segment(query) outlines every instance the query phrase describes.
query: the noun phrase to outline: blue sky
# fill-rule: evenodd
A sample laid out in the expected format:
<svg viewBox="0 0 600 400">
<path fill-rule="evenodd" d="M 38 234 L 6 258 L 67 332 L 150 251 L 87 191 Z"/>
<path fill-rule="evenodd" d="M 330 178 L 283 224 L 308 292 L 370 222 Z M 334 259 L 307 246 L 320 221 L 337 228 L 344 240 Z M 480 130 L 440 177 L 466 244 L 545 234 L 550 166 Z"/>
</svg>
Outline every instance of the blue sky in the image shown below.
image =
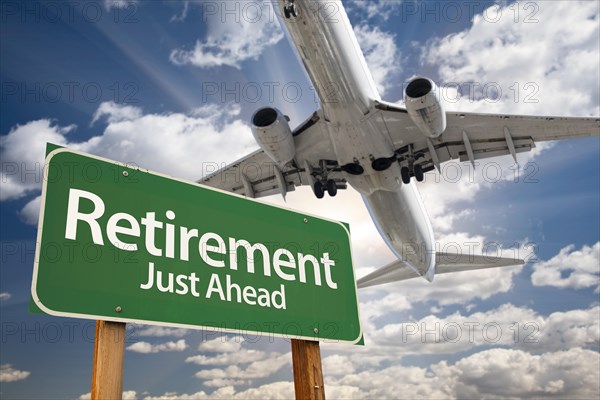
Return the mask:
<svg viewBox="0 0 600 400">
<path fill-rule="evenodd" d="M 49 141 L 187 179 L 199 179 L 208 163 L 230 162 L 256 148 L 249 130 L 249 117 L 259 106 L 274 105 L 290 116 L 294 127 L 318 107 L 307 77 L 273 11 L 261 2 L 151 2 L 76 1 L 51 3 L 2 1 L 0 36 L 0 120 L 2 176 L 0 196 L 0 314 L 2 329 L 0 360 L 0 393 L 3 398 L 78 398 L 89 393 L 93 347 L 93 321 L 63 319 L 29 314 L 28 309 L 44 146 Z M 400 392 L 411 398 L 500 397 L 597 398 L 599 381 L 600 144 L 598 137 L 540 145 L 533 153 L 519 155 L 519 170 L 509 157 L 484 162 L 473 171 L 468 164 L 448 163 L 441 175 L 428 174 L 420 189 L 440 245 L 475 246 L 479 250 L 499 243 L 505 252 L 529 258 L 525 267 L 437 277 L 432 285 L 422 279 L 359 291 L 366 346 L 322 345 L 326 390 L 329 398 L 396 398 Z M 597 117 L 600 113 L 599 10 L 597 2 L 461 2 L 357 1 L 344 4 L 383 99 L 401 102 L 403 83 L 416 75 L 427 75 L 447 89 L 447 110 Z M 289 342 L 245 337 L 241 340 L 213 332 L 130 326 L 126 353 L 124 389 L 128 398 L 292 397 L 293 393 Z M 286 206 L 351 223 L 357 277 L 394 259 L 377 233 L 357 192 L 350 191 L 319 201 L 304 187 L 288 195 Z M 447 332 L 458 325 L 463 335 L 457 341 Z M 483 92 L 482 87 L 500 88 L 500 92 Z M 493 335 L 497 326 L 503 333 L 496 339 Z M 280 198 L 265 199 L 283 205 Z M 466 326 L 475 327 L 470 338 Z M 463 89 L 457 96 L 455 82 Z"/>
</svg>

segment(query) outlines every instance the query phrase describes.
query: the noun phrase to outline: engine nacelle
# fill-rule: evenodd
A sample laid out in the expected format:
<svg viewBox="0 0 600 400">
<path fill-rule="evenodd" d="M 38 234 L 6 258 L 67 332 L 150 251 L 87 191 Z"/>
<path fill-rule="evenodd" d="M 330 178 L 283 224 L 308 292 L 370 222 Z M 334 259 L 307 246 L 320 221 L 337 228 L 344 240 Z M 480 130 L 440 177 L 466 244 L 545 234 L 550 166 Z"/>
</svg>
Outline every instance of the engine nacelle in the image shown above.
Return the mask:
<svg viewBox="0 0 600 400">
<path fill-rule="evenodd" d="M 269 107 L 258 109 L 252 116 L 252 132 L 256 141 L 265 153 L 278 165 L 283 166 L 291 161 L 295 156 L 295 145 L 293 135 L 287 119 L 279 110 Z"/>
<path fill-rule="evenodd" d="M 440 97 L 438 88 L 432 80 L 425 78 L 415 78 L 407 86 L 405 92 L 405 105 L 409 115 L 413 121 L 424 135 L 433 138 L 439 137 L 446 130 L 446 114 Z"/>
</svg>

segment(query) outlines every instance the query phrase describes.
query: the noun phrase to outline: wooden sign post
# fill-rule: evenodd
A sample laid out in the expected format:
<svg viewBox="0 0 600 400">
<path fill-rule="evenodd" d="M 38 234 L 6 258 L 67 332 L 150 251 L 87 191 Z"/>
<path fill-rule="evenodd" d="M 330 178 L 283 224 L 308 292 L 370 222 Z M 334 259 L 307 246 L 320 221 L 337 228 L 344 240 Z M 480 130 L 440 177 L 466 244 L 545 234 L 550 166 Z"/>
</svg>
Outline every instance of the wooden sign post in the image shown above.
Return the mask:
<svg viewBox="0 0 600 400">
<path fill-rule="evenodd" d="M 295 339 L 291 339 L 295 394 L 296 399 L 301 400 L 325 400 L 325 395 L 319 342 Z"/>
<path fill-rule="evenodd" d="M 122 399 L 122 390 L 125 341 L 125 334 L 126 324 L 121 322 L 99 321 L 96 322 L 96 331 L 94 353 L 94 362 L 92 378 L 91 395 L 91 400 Z"/>
</svg>

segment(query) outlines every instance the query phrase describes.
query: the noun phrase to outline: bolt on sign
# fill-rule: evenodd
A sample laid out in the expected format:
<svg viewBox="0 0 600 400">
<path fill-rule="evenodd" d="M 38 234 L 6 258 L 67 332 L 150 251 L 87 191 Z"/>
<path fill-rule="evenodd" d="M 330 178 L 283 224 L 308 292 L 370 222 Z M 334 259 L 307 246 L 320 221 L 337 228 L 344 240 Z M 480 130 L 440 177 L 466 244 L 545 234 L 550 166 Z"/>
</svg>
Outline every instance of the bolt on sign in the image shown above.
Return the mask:
<svg viewBox="0 0 600 400">
<path fill-rule="evenodd" d="M 42 313 L 58 316 L 259 333 L 276 336 L 358 343 L 361 334 L 348 228 L 344 224 L 269 205 L 239 196 L 64 148 L 48 147 L 32 287 L 32 300 Z"/>
</svg>

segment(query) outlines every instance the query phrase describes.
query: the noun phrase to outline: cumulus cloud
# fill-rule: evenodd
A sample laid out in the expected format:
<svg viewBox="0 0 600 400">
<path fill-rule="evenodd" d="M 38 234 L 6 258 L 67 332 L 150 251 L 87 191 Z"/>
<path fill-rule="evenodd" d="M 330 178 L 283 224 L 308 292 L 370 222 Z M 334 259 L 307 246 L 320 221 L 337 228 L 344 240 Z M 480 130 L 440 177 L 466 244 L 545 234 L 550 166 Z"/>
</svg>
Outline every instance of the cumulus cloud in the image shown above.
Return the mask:
<svg viewBox="0 0 600 400">
<path fill-rule="evenodd" d="M 115 123 L 125 121 L 129 121 L 137 119 L 142 116 L 142 110 L 138 107 L 127 105 L 117 104 L 113 102 L 102 102 L 94 114 L 91 124 L 93 124 L 102 118 L 105 117 L 108 123 Z"/>
<path fill-rule="evenodd" d="M 327 398 L 397 398 L 399 393 L 410 393 L 412 398 L 426 399 L 437 398 L 487 398 L 491 399 L 510 398 L 597 398 L 600 394 L 598 383 L 600 379 L 600 359 L 597 352 L 579 348 L 535 355 L 516 349 L 490 349 L 467 356 L 451 364 L 444 361 L 421 367 L 404 366 L 396 364 L 381 368 L 364 367 L 359 371 L 342 374 L 325 374 L 325 390 Z M 180 393 L 166 393 L 160 396 L 146 396 L 148 400 L 167 400 L 221 398 L 241 399 L 250 398 L 276 399 L 293 397 L 293 382 L 276 382 L 237 392 L 233 386 L 224 386 L 212 392 Z M 333 365 L 346 359 L 328 362 Z"/>
<path fill-rule="evenodd" d="M 205 40 L 198 40 L 192 48 L 177 48 L 171 52 L 170 59 L 175 65 L 191 65 L 203 68 L 229 66 L 240 69 L 243 61 L 258 59 L 264 50 L 277 44 L 284 36 L 271 4 L 267 2 L 261 3 L 252 1 L 250 7 L 243 0 L 232 5 L 235 9 L 236 17 L 230 16 L 222 20 L 221 18 L 209 19 L 209 33 Z M 226 3 L 214 3 L 217 8 L 226 7 Z M 217 12 L 223 11 L 218 8 Z"/>
<path fill-rule="evenodd" d="M 445 101 L 446 109 L 493 113 L 513 113 L 547 115 L 589 116 L 599 114 L 600 92 L 589 89 L 600 87 L 600 77 L 597 50 L 600 45 L 598 20 L 600 13 L 598 3 L 584 1 L 574 2 L 536 2 L 535 18 L 525 20 L 533 9 L 524 9 L 525 3 L 516 4 L 521 16 L 515 21 L 515 5 L 493 5 L 482 14 L 475 15 L 471 26 L 463 31 L 431 40 L 423 46 L 422 61 L 437 70 L 441 83 L 447 84 L 440 92 Z M 441 174 L 434 170 L 426 175 L 426 182 L 419 187 L 436 231 L 451 232 L 456 221 L 468 215 L 469 210 L 455 208 L 462 202 L 472 202 L 480 191 L 522 176 L 525 168 L 517 168 L 510 156 L 479 161 L 474 170 L 469 163 L 450 162 L 443 165 Z M 518 154 L 518 161 L 523 167 L 553 143 L 537 143 L 533 152 Z M 501 90 L 483 93 L 485 86 Z M 453 83 L 464 84 L 459 92 Z"/>
<path fill-rule="evenodd" d="M 533 150 L 526 153 L 517 154 L 518 165 L 510 155 L 478 160 L 473 165 L 469 162 L 461 162 L 457 160 L 452 160 L 441 165 L 441 171 L 433 170 L 425 174 L 424 182 L 418 185 L 420 193 L 429 215 L 435 232 L 451 232 L 454 228 L 454 224 L 461 219 L 470 216 L 473 210 L 468 207 L 475 202 L 478 194 L 485 190 L 501 189 L 512 182 L 523 182 L 524 176 L 532 170 L 527 166 L 545 151 L 553 147 L 556 142 L 539 142 Z"/>
<path fill-rule="evenodd" d="M 130 390 L 128 391 L 123 391 L 122 394 L 122 400 L 135 400 L 139 398 L 136 391 Z M 91 399 L 91 393 L 90 392 L 81 395 L 77 398 L 80 400 L 87 400 Z"/>
<path fill-rule="evenodd" d="M 454 374 L 457 381 L 455 387 L 455 393 L 457 397 L 486 397 L 490 398 L 555 396 L 565 398 L 594 398 L 599 396 L 598 382 L 600 378 L 600 364 L 597 352 L 577 348 L 566 351 L 533 355 L 519 350 L 497 349 L 491 349 L 474 355 L 461 360 L 453 366 L 448 368 L 443 363 L 439 363 L 439 369 L 433 371 L 442 375 L 447 373 Z"/>
<path fill-rule="evenodd" d="M 580 250 L 576 250 L 574 245 L 570 245 L 560 250 L 559 254 L 549 260 L 534 264 L 534 271 L 531 278 L 533 285 L 538 286 L 550 286 L 562 288 L 580 289 L 591 287 L 597 287 L 597 292 L 600 285 L 600 242 L 592 246 L 583 246 Z"/>
<path fill-rule="evenodd" d="M 0 367 L 0 382 L 14 382 L 26 379 L 31 373 L 27 371 L 23 371 L 15 369 L 9 364 L 2 364 Z"/>
<path fill-rule="evenodd" d="M 194 363 L 198 365 L 219 365 L 242 364 L 263 360 L 268 357 L 268 354 L 262 351 L 249 349 L 241 349 L 235 352 L 221 353 L 214 356 L 198 355 L 189 357 L 184 360 L 188 363 Z"/>
<path fill-rule="evenodd" d="M 17 199 L 40 189 L 43 176 L 43 164 L 46 141 L 59 145 L 65 145 L 68 141 L 66 135 L 77 128 L 73 125 L 63 127 L 56 125 L 54 121 L 46 119 L 42 119 L 13 127 L 8 134 L 0 137 L 0 157 L 2 165 L 0 176 L 1 180 L 0 201 Z"/>
<path fill-rule="evenodd" d="M 145 337 L 182 337 L 188 334 L 190 330 L 182 328 L 173 328 L 161 326 L 134 324 L 128 324 L 128 326 L 133 326 L 133 331 L 134 335 Z"/>
<path fill-rule="evenodd" d="M 143 399 L 148 400 L 174 400 L 203 399 L 213 399 L 217 398 L 238 400 L 253 399 L 278 400 L 284 398 L 293 398 L 294 394 L 293 382 L 275 382 L 262 385 L 256 388 L 251 388 L 243 391 L 237 392 L 233 386 L 228 386 L 222 387 L 211 393 L 202 391 L 194 393 L 168 393 L 158 396 L 148 396 Z"/>
<path fill-rule="evenodd" d="M 13 200 L 40 191 L 44 172 L 43 165 L 46 141 L 52 143 L 136 165 L 180 178 L 195 180 L 203 176 L 203 171 L 214 170 L 254 150 L 256 145 L 248 126 L 236 117 L 239 113 L 239 107 L 206 107 L 195 110 L 189 115 L 180 113 L 144 114 L 140 108 L 108 102 L 100 105 L 94 116 L 95 122 L 105 118 L 106 126 L 102 134 L 81 142 L 69 140 L 68 133 L 74 130 L 75 126 L 60 126 L 55 121 L 43 119 L 16 126 L 7 135 L 0 137 L 0 153 L 2 160 L 2 186 L 0 200 Z M 20 214 L 25 222 L 36 224 L 38 218 L 40 199 L 35 197 L 23 209 Z M 228 148 L 228 152 L 222 152 L 221 148 Z"/>
<path fill-rule="evenodd" d="M 518 4 L 520 16 L 515 22 L 514 5 L 493 5 L 482 14 L 475 15 L 471 26 L 467 30 L 430 41 L 423 50 L 423 61 L 437 68 L 443 83 L 475 83 L 461 92 L 462 96 L 450 94 L 446 97 L 452 100 L 451 109 L 469 111 L 531 113 L 546 115 L 571 115 L 590 116 L 599 114 L 600 93 L 595 89 L 600 86 L 599 67 L 597 53 L 600 45 L 599 6 L 597 2 L 581 1 L 537 2 L 535 17 L 527 19 L 532 10 L 523 8 L 525 3 Z M 483 91 L 486 85 L 492 89 L 488 95 Z"/>
<path fill-rule="evenodd" d="M 379 28 L 366 25 L 359 25 L 354 27 L 354 31 L 379 92 L 383 95 L 400 71 L 400 63 L 399 52 L 395 42 L 395 38 L 393 34 L 381 31 Z"/>
<path fill-rule="evenodd" d="M 489 347 L 502 346 L 516 346 L 531 352 L 542 352 L 564 350 L 571 348 L 592 346 L 600 341 L 600 307 L 594 307 L 587 310 L 577 310 L 553 313 L 547 317 L 540 315 L 532 309 L 505 304 L 493 310 L 465 315 L 458 312 L 442 317 L 430 315 L 419 320 L 389 324 L 379 327 L 369 334 L 369 338 L 377 352 L 384 353 L 401 351 L 402 354 L 434 354 L 455 353 L 485 346 Z"/>
<path fill-rule="evenodd" d="M 169 342 L 157 344 L 152 344 L 147 342 L 141 341 L 130 345 L 126 349 L 134 352 L 148 354 L 148 353 L 169 352 L 180 352 L 185 350 L 188 346 L 185 339 L 181 339 L 176 342 L 171 341 Z"/>
<path fill-rule="evenodd" d="M 34 225 L 38 223 L 41 204 L 41 196 L 37 196 L 27 203 L 19 213 L 21 220 L 27 224 Z"/>
<path fill-rule="evenodd" d="M 340 386 L 348 390 L 352 388 L 353 392 L 364 398 L 396 398 L 398 393 L 411 393 L 412 398 L 496 398 L 521 397 L 597 398 L 599 392 L 598 385 L 600 360 L 596 351 L 575 348 L 571 350 L 535 355 L 519 350 L 501 349 L 492 349 L 480 352 L 461 359 L 452 366 L 443 361 L 425 368 L 395 365 L 379 370 L 371 369 L 337 378 L 326 379 L 325 385 L 326 391 Z"/>
<path fill-rule="evenodd" d="M 322 359 L 323 376 L 341 376 L 354 373 L 355 369 L 348 356 L 334 354 L 326 357 Z"/>
<path fill-rule="evenodd" d="M 10 293 L 6 292 L 2 292 L 1 294 L 0 292 L 0 301 L 6 301 L 10 299 L 12 297 Z"/>
<path fill-rule="evenodd" d="M 237 336 L 222 336 L 206 341 L 201 342 L 198 348 L 199 351 L 204 352 L 227 353 L 232 353 L 240 351 L 244 338 Z"/>
<path fill-rule="evenodd" d="M 291 353 L 279 354 L 281 353 L 272 353 L 269 357 L 258 361 L 253 361 L 245 367 L 241 368 L 237 365 L 231 365 L 225 368 L 204 369 L 197 372 L 195 376 L 200 379 L 204 380 L 207 385 L 212 386 L 216 386 L 221 383 L 224 384 L 231 384 L 231 382 L 245 382 L 253 379 L 268 378 L 281 369 L 284 365 L 291 365 Z"/>
</svg>

